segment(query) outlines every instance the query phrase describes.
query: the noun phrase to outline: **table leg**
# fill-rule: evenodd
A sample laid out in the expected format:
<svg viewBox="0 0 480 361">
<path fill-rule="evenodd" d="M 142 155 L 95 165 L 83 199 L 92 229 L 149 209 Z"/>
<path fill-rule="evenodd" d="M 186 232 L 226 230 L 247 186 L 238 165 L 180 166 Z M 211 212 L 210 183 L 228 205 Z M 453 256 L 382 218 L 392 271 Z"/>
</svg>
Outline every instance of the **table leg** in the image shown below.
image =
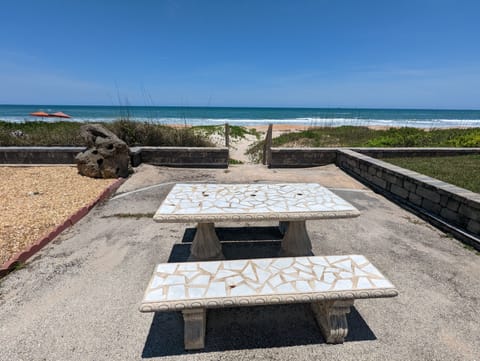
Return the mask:
<svg viewBox="0 0 480 361">
<path fill-rule="evenodd" d="M 312 247 L 311 242 L 306 229 L 306 220 L 300 221 L 292 221 L 288 222 L 288 226 L 284 235 L 281 246 L 281 255 L 286 256 L 308 256 L 312 255 Z"/>
<path fill-rule="evenodd" d="M 203 260 L 220 259 L 224 259 L 220 242 L 216 234 L 215 230 L 214 223 L 198 223 L 195 236 L 190 250 L 191 254 L 189 260 Z"/>
<path fill-rule="evenodd" d="M 205 344 L 206 316 L 206 308 L 200 309 L 186 309 L 182 311 L 183 316 L 184 320 L 184 348 L 187 350 L 203 349 Z"/>
<path fill-rule="evenodd" d="M 348 335 L 348 325 L 346 316 L 350 311 L 350 307 L 354 305 L 354 300 L 340 300 L 336 301 L 330 301 L 316 302 L 311 304 L 316 320 L 327 343 L 336 344 L 344 342 L 344 338 Z"/>
</svg>

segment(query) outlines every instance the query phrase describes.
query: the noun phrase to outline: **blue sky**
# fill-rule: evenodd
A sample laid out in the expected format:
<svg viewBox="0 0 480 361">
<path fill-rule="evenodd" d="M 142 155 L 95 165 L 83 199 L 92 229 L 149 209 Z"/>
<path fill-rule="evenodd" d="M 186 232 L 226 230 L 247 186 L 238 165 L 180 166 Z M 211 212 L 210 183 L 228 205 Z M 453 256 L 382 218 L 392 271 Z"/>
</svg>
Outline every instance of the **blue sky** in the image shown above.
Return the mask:
<svg viewBox="0 0 480 361">
<path fill-rule="evenodd" d="M 387 107 L 480 109 L 480 1 L 471 0 L 299 0 L 293 1 L 271 0 L 201 0 L 101 1 L 3 0 L 0 15 L 0 104 L 69 104 L 116 105 L 127 102 L 134 105 L 229 106 Z"/>
</svg>

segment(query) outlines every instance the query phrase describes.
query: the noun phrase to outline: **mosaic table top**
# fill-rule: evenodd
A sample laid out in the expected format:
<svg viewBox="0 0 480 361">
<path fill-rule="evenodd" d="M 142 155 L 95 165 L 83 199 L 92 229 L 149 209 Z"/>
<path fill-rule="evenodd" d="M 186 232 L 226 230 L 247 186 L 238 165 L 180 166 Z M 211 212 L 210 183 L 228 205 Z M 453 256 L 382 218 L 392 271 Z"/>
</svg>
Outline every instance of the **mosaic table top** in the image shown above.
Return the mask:
<svg viewBox="0 0 480 361">
<path fill-rule="evenodd" d="M 324 256 L 262 259 L 158 264 L 145 293 L 140 309 L 143 312 L 179 310 L 187 308 L 206 307 L 210 308 L 243 305 L 307 302 L 326 300 L 383 297 L 392 297 L 398 294 L 394 286 L 362 255 L 346 255 L 342 256 Z"/>
<path fill-rule="evenodd" d="M 281 220 L 285 221 L 347 217 L 354 217 L 359 215 L 359 211 L 353 206 L 321 185 L 314 183 L 286 183 L 284 184 L 176 184 L 164 200 L 154 216 L 154 220 L 161 222 L 213 222 L 218 221 Z"/>
</svg>

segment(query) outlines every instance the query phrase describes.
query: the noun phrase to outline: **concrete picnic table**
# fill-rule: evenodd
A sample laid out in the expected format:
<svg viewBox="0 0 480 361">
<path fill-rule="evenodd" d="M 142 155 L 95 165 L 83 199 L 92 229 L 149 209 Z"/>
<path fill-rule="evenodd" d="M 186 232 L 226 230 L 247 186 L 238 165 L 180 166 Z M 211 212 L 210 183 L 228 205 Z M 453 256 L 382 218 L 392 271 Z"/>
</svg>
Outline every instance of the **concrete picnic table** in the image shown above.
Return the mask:
<svg viewBox="0 0 480 361">
<path fill-rule="evenodd" d="M 268 221 L 280 221 L 280 228 L 284 233 L 281 247 L 283 256 L 306 256 L 311 255 L 312 246 L 306 227 L 306 220 L 346 218 L 359 216 L 360 212 L 349 203 L 319 184 L 315 183 L 273 183 L 233 184 L 181 183 L 173 187 L 156 212 L 153 218 L 156 222 L 171 223 L 185 223 L 194 222 L 198 223 L 195 236 L 191 247 L 191 260 L 224 259 L 221 246 L 215 231 L 215 222 Z"/>
</svg>

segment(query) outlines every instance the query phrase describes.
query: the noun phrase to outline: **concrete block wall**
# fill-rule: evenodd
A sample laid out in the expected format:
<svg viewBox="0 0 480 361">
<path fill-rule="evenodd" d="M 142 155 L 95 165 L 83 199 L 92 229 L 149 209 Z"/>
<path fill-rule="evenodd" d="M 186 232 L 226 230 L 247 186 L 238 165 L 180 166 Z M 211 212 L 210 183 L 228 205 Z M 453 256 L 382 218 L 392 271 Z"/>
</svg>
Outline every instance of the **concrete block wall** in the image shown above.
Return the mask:
<svg viewBox="0 0 480 361">
<path fill-rule="evenodd" d="M 155 165 L 178 167 L 187 167 L 228 168 L 228 148 L 198 147 L 131 147 L 130 152 L 131 162 L 133 166 L 137 166 L 143 162 Z M 0 147 L 0 164 L 75 164 L 75 157 L 78 153 L 83 151 L 86 147 Z"/>
<path fill-rule="evenodd" d="M 227 168 L 229 153 L 228 148 L 200 147 L 141 147 L 140 154 L 135 155 L 137 162 L 146 163 L 154 165 L 178 167 L 223 168 Z"/>
<path fill-rule="evenodd" d="M 337 152 L 336 164 L 343 170 L 372 187 L 375 190 L 394 200 L 435 219 L 439 222 L 454 226 L 460 234 L 464 232 L 466 236 L 471 235 L 475 238 L 480 239 L 480 194 L 472 192 L 412 171 L 407 170 L 354 151 L 342 149 Z M 480 244 L 471 239 L 466 242 L 480 250 Z"/>
<path fill-rule="evenodd" d="M 74 158 L 77 154 L 85 149 L 85 147 L 0 147 L 0 164 L 75 164 Z"/>
<path fill-rule="evenodd" d="M 270 150 L 270 156 L 268 164 L 269 168 L 294 168 L 319 166 L 337 162 L 336 161 L 337 150 L 346 149 L 350 149 L 362 154 L 377 158 L 406 157 L 423 157 L 454 156 L 472 154 L 480 154 L 480 148 L 295 148 L 277 147 Z"/>
<path fill-rule="evenodd" d="M 311 167 L 335 163 L 336 155 L 336 148 L 270 148 L 270 156 L 268 166 L 271 168 L 290 168 Z"/>
<path fill-rule="evenodd" d="M 376 158 L 408 157 L 429 157 L 454 156 L 472 154 L 480 154 L 480 148 L 348 148 L 359 153 Z"/>
</svg>

